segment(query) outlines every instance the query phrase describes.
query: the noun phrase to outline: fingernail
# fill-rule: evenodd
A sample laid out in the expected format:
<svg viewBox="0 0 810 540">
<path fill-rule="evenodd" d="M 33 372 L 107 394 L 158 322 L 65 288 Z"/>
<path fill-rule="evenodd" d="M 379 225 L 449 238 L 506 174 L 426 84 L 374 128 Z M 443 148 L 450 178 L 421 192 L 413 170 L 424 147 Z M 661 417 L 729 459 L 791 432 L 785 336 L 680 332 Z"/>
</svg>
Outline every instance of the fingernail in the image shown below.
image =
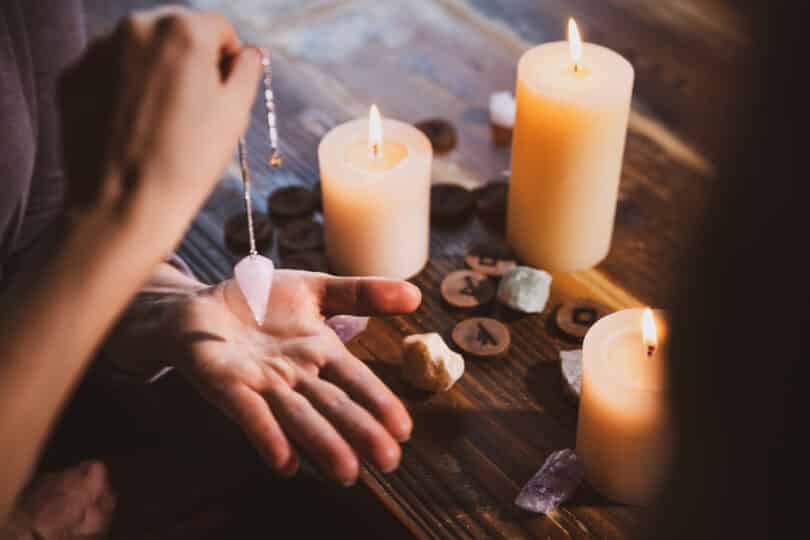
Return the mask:
<svg viewBox="0 0 810 540">
<path fill-rule="evenodd" d="M 352 487 L 355 485 L 356 481 L 356 479 L 349 479 L 351 480 L 346 480 L 342 482 L 342 485 L 347 488 Z"/>
</svg>

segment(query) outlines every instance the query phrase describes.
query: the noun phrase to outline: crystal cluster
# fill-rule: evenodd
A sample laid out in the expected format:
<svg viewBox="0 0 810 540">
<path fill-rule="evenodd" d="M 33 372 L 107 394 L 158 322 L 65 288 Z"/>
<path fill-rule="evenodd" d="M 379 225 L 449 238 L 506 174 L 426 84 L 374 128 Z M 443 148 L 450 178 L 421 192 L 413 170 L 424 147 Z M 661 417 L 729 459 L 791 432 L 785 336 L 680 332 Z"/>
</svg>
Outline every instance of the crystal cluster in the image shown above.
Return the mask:
<svg viewBox="0 0 810 540">
<path fill-rule="evenodd" d="M 369 321 L 369 317 L 364 317 L 344 315 L 339 315 L 329 318 L 325 323 L 336 333 L 343 343 L 346 343 L 361 333 L 365 331 Z"/>
<path fill-rule="evenodd" d="M 543 311 L 549 296 L 552 277 L 548 272 L 524 266 L 518 266 L 506 272 L 502 278 L 497 294 L 499 300 L 512 309 L 526 313 L 539 313 Z"/>
<path fill-rule="evenodd" d="M 565 502 L 574 494 L 584 477 L 584 469 L 581 461 L 572 449 L 564 449 L 553 453 L 549 456 L 541 468 L 527 483 L 516 498 L 515 503 L 518 507 L 528 511 L 547 514 Z"/>
</svg>

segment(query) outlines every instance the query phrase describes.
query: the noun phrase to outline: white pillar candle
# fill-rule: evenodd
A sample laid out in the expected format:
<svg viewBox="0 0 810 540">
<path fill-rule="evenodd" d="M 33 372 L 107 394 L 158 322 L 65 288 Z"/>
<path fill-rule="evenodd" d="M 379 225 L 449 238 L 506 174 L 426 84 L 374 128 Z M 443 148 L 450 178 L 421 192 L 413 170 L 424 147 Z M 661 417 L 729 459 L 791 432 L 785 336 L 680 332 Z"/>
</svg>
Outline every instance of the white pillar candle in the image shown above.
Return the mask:
<svg viewBox="0 0 810 540">
<path fill-rule="evenodd" d="M 588 481 L 596 490 L 614 501 L 630 504 L 646 504 L 652 501 L 666 479 L 671 459 L 672 435 L 666 380 L 666 357 L 665 353 L 666 327 L 663 312 L 629 308 L 600 319 L 586 334 L 583 347 L 582 385 L 576 445 L 576 452 L 583 461 Z"/>
<path fill-rule="evenodd" d="M 511 178 L 508 206 L 507 235 L 510 243 L 519 257 L 531 265 L 553 271 L 571 271 L 594 266 L 606 256 L 610 247 L 635 72 L 630 63 L 615 52 L 597 45 L 581 42 L 575 25 L 571 20 L 569 40 L 540 45 L 526 52 L 519 61 L 517 85 L 517 113 L 513 136 Z"/>
<path fill-rule="evenodd" d="M 429 230 L 432 148 L 426 136 L 413 126 L 391 119 L 381 119 L 373 106 L 371 116 L 343 124 L 330 131 L 320 143 L 318 152 L 320 166 L 327 254 L 334 272 L 345 275 L 364 275 L 403 279 L 416 275 L 426 264 L 429 252 Z"/>
</svg>

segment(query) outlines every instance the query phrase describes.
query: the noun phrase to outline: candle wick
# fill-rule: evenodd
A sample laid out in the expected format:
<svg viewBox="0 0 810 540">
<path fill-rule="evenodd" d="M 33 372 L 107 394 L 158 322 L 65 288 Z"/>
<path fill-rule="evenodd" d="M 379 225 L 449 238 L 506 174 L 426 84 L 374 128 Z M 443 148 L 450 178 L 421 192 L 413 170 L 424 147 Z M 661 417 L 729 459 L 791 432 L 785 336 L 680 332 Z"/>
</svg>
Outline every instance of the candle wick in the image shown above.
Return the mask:
<svg viewBox="0 0 810 540">
<path fill-rule="evenodd" d="M 650 344 L 648 345 L 647 346 L 647 355 L 648 357 L 652 357 L 654 354 L 656 350 L 656 349 L 655 345 Z"/>
<path fill-rule="evenodd" d="M 575 73 L 579 73 L 581 70 L 581 68 L 578 62 L 575 62 L 574 65 L 574 71 Z"/>
<path fill-rule="evenodd" d="M 375 142 L 371 146 L 371 158 L 374 159 L 379 159 L 381 156 L 381 149 L 380 144 Z"/>
</svg>

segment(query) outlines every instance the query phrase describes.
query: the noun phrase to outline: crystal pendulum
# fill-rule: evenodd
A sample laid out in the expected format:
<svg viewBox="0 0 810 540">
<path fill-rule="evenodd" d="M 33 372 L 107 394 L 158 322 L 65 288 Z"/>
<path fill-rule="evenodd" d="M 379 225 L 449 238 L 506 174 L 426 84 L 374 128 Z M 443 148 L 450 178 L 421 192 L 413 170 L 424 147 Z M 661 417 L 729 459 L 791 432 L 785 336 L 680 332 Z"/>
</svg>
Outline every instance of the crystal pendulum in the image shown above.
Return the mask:
<svg viewBox="0 0 810 540">
<path fill-rule="evenodd" d="M 256 249 L 253 222 L 250 188 L 250 176 L 247 161 L 247 155 L 245 141 L 242 137 L 239 142 L 239 154 L 244 190 L 245 207 L 247 216 L 250 245 L 249 255 L 238 262 L 234 269 L 235 279 L 259 327 L 263 324 L 267 313 L 267 306 L 271 290 L 274 268 L 272 260 L 259 254 Z"/>
</svg>

